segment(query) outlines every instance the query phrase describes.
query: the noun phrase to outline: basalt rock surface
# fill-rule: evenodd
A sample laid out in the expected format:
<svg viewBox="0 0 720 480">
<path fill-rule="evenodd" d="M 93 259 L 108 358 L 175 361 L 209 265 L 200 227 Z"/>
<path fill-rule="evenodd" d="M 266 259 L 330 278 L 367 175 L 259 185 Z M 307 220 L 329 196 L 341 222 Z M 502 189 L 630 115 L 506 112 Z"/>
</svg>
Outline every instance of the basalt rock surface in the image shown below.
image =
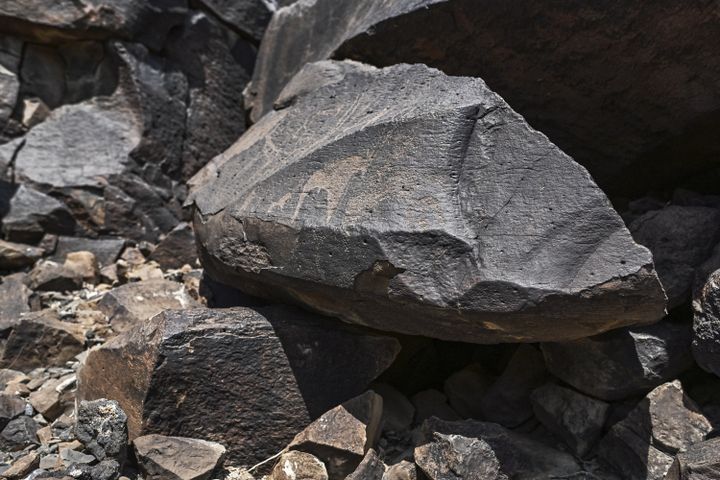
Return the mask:
<svg viewBox="0 0 720 480">
<path fill-rule="evenodd" d="M 195 229 L 204 266 L 211 277 L 258 296 L 299 303 L 350 322 L 392 331 L 477 343 L 526 342 L 580 338 L 624 325 L 651 323 L 663 316 L 665 299 L 647 250 L 634 243 L 624 224 L 585 170 L 531 127 L 480 79 L 449 77 L 428 67 L 403 65 L 379 69 L 351 62 L 323 62 L 307 66 L 278 98 L 278 110 L 269 113 L 230 149 L 215 159 L 194 178 Z"/>
</svg>

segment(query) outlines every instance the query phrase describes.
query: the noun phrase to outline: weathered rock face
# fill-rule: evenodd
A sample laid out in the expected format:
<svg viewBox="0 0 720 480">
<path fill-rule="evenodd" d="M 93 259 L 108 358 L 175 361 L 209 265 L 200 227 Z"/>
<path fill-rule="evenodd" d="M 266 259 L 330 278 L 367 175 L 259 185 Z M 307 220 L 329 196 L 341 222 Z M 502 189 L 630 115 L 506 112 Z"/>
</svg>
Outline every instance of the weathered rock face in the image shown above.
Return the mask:
<svg viewBox="0 0 720 480">
<path fill-rule="evenodd" d="M 420 469 L 433 480 L 443 480 L 447 478 L 490 479 L 504 480 L 508 478 L 526 478 L 530 479 L 551 478 L 555 476 L 570 478 L 581 471 L 579 464 L 571 455 L 554 449 L 522 435 L 506 429 L 496 424 L 468 420 L 456 422 L 446 422 L 436 419 L 430 419 L 423 424 L 422 431 L 424 437 L 415 450 L 416 461 Z M 450 472 L 457 472 L 455 476 L 443 476 Z"/>
<path fill-rule="evenodd" d="M 127 414 L 130 437 L 153 433 L 208 439 L 227 445 L 230 459 L 249 464 L 258 462 L 276 453 L 313 419 L 334 406 L 358 394 L 391 363 L 398 351 L 397 340 L 361 332 L 297 311 L 279 307 L 271 307 L 257 311 L 248 309 L 167 311 L 91 352 L 79 374 L 79 399 L 112 398 L 117 400 Z"/>
<path fill-rule="evenodd" d="M 271 480 L 328 480 L 328 474 L 324 463 L 314 456 L 305 452 L 297 451 L 288 451 L 281 456 L 272 471 L 269 478 Z"/>
<path fill-rule="evenodd" d="M 600 443 L 599 456 L 629 480 L 660 480 L 664 478 L 673 461 L 673 455 L 687 450 L 691 445 L 701 442 L 712 429 L 710 422 L 704 417 L 695 403 L 685 395 L 679 380 L 659 386 L 654 390 L 630 412 L 626 418 L 612 427 Z"/>
<path fill-rule="evenodd" d="M 278 11 L 271 22 L 262 43 L 249 97 L 254 121 L 269 111 L 281 90 L 305 63 L 331 58 L 360 60 L 380 67 L 401 63 L 423 63 L 453 75 L 481 77 L 533 125 L 590 170 L 601 186 L 619 191 L 677 180 L 679 174 L 712 168 L 718 145 L 716 123 L 720 100 L 716 86 L 720 65 L 718 48 L 706 48 L 720 33 L 720 27 L 711 20 L 718 12 L 712 3 L 688 6 L 669 1 L 646 3 L 639 1 L 612 5 L 579 5 L 571 1 L 547 3 L 527 2 L 512 5 L 484 0 L 377 0 L 361 2 L 339 2 L 332 0 L 303 0 Z M 693 155 L 676 155 L 683 147 L 692 150 Z"/>
<path fill-rule="evenodd" d="M 720 269 L 711 275 L 693 303 L 695 311 L 693 326 L 692 353 L 699 366 L 705 370 L 720 376 Z"/>
<path fill-rule="evenodd" d="M 41 240 L 45 233 L 62 234 L 73 234 L 75 227 L 75 222 L 68 208 L 61 201 L 23 185 L 21 185 L 14 194 L 10 201 L 8 213 L 2 219 L 2 230 L 8 240 L 24 243 L 36 243 Z"/>
<path fill-rule="evenodd" d="M 720 438 L 714 438 L 709 440 L 695 444 L 686 451 L 677 455 L 672 465 L 664 480 L 717 480 L 720 476 L 720 461 L 717 454 L 720 448 Z"/>
<path fill-rule="evenodd" d="M 261 40 L 266 27 L 272 16 L 274 9 L 273 3 L 263 0 L 200 0 L 200 2 L 212 11 L 224 21 L 230 24 L 237 30 L 251 37 L 258 42 Z"/>
<path fill-rule="evenodd" d="M 596 336 L 563 343 L 545 343 L 542 347 L 548 369 L 554 375 L 586 394 L 605 400 L 620 400 L 633 395 L 643 394 L 664 382 L 674 379 L 681 373 L 692 366 L 692 356 L 690 351 L 691 333 L 689 326 L 679 322 L 664 320 L 656 324 L 645 327 L 637 327 L 622 329 Z"/>
<path fill-rule="evenodd" d="M 628 324 L 653 322 L 663 315 L 664 297 L 646 249 L 634 244 L 622 221 L 584 170 L 527 124 L 479 79 L 449 77 L 423 66 L 398 66 L 379 70 L 354 63 L 323 63 L 311 65 L 295 78 L 279 101 L 288 107 L 267 115 L 233 146 L 195 177 L 196 231 L 205 268 L 214 278 L 256 295 L 296 301 L 351 322 L 382 329 L 447 339 L 477 342 L 514 342 L 573 339 Z"/>
<path fill-rule="evenodd" d="M 135 453 L 142 469 L 148 479 L 155 480 L 167 480 L 171 479 L 186 480 L 207 480 L 223 461 L 226 450 L 222 445 L 216 443 L 197 439 L 156 435 L 148 435 L 134 439 L 133 445 Z"/>
<path fill-rule="evenodd" d="M 77 410 L 77 421 L 75 427 L 75 435 L 98 460 L 103 460 L 107 458 L 115 458 L 124 461 L 128 444 L 127 416 L 116 401 L 104 399 L 100 399 L 92 401 L 83 401 L 79 403 Z"/>
</svg>

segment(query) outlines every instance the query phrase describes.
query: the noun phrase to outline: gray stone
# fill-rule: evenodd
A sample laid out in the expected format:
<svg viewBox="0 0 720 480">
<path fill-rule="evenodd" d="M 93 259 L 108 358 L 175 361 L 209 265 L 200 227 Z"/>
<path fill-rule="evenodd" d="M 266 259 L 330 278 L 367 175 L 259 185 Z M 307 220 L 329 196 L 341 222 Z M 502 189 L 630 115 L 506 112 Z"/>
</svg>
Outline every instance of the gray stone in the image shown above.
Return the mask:
<svg viewBox="0 0 720 480">
<path fill-rule="evenodd" d="M 28 245 L 0 240 L 0 270 L 6 270 L 19 269 L 24 267 L 31 266 L 45 254 L 43 249 Z"/>
<path fill-rule="evenodd" d="M 296 436 L 287 447 L 292 450 L 297 450 L 312 454 L 321 460 L 326 466 L 329 480 L 343 480 L 354 472 L 365 459 L 368 459 L 364 468 L 375 470 L 377 457 L 366 458 L 366 454 L 373 448 L 380 435 L 383 398 L 371 391 L 349 400 L 322 415 Z"/>
<path fill-rule="evenodd" d="M 21 273 L 1 277 L 0 290 L 0 337 L 5 336 L 12 327 L 20 322 L 20 318 L 22 314 L 30 310 L 29 301 L 31 292 L 25 284 L 25 274 Z"/>
<path fill-rule="evenodd" d="M 200 306 L 189 294 L 183 284 L 169 280 L 159 279 L 129 283 L 113 289 L 106 293 L 98 303 L 98 307 L 107 317 L 115 332 L 123 332 L 129 330 L 135 325 L 144 323 L 164 310 L 173 309 L 195 308 Z"/>
<path fill-rule="evenodd" d="M 650 186 L 677 185 L 678 174 L 713 170 L 719 141 L 712 112 L 720 109 L 720 96 L 714 87 L 720 67 L 718 49 L 707 48 L 720 33 L 720 26 L 711 20 L 717 11 L 712 3 L 697 3 L 690 6 L 667 0 L 651 3 L 579 4 L 569 0 L 550 3 L 487 2 L 478 8 L 476 0 L 373 0 L 361 2 L 341 2 L 334 0 L 303 0 L 275 13 L 263 40 L 249 93 L 253 121 L 269 111 L 284 86 L 306 63 L 330 58 L 358 60 L 378 66 L 412 63 L 427 64 L 448 74 L 482 78 L 534 126 L 589 170 L 600 186 L 618 192 L 647 192 Z M 693 150 L 692 161 L 682 153 Z"/>
<path fill-rule="evenodd" d="M 637 242 L 648 247 L 653 254 L 655 266 L 668 297 L 668 306 L 673 307 L 681 304 L 689 299 L 692 286 L 698 267 L 711 256 L 713 249 L 720 241 L 720 210 L 707 207 L 688 207 L 671 205 L 662 209 L 649 212 L 634 221 L 629 228 Z"/>
<path fill-rule="evenodd" d="M 692 445 L 702 441 L 712 428 L 710 422 L 704 417 L 695 403 L 685 395 L 679 380 L 659 386 L 655 389 L 629 413 L 627 417 L 613 426 L 601 441 L 598 452 L 599 456 L 628 480 L 660 480 L 664 478 L 672 463 L 674 454 L 685 451 Z"/>
<path fill-rule="evenodd" d="M 570 342 L 542 344 L 542 349 L 548 369 L 551 373 L 580 391 L 597 398 L 610 401 L 619 400 L 635 395 L 643 394 L 662 383 L 673 379 L 693 365 L 690 349 L 692 331 L 688 325 L 666 319 L 654 325 L 621 329 L 596 336 Z"/>
<path fill-rule="evenodd" d="M 57 262 L 64 262 L 68 253 L 80 251 L 88 251 L 94 254 L 100 266 L 108 266 L 112 264 L 117 260 L 125 246 L 126 240 L 122 238 L 113 238 L 97 239 L 61 236 L 58 239 L 54 254 L 51 259 Z"/>
<path fill-rule="evenodd" d="M 410 399 L 415 408 L 415 423 L 421 423 L 428 418 L 435 417 L 445 420 L 459 420 L 462 418 L 448 403 L 448 399 L 443 393 L 433 389 L 428 389 L 416 393 Z"/>
<path fill-rule="evenodd" d="M 77 410 L 77 421 L 75 425 L 75 435 L 97 459 L 102 460 L 109 458 L 118 459 L 121 463 L 125 457 L 128 444 L 128 435 L 127 416 L 118 403 L 114 400 L 100 399 L 93 401 L 80 401 Z"/>
<path fill-rule="evenodd" d="M 319 459 L 312 455 L 304 452 L 296 451 L 291 450 L 282 454 L 269 476 L 269 480 L 328 480 L 328 475 L 325 465 Z"/>
<path fill-rule="evenodd" d="M 38 444 L 36 432 L 38 428 L 36 422 L 30 417 L 22 415 L 10 421 L 0 432 L 0 448 L 6 451 L 16 451 L 21 450 L 30 445 Z"/>
<path fill-rule="evenodd" d="M 83 330 L 80 325 L 58 320 L 57 313 L 51 310 L 38 311 L 24 315 L 20 322 L 13 328 L 0 358 L 0 367 L 10 367 L 25 371 L 38 367 L 61 366 L 84 350 L 85 338 Z"/>
<path fill-rule="evenodd" d="M 200 2 L 212 11 L 225 22 L 231 25 L 235 29 L 251 37 L 258 42 L 261 40 L 267 24 L 272 16 L 274 10 L 274 4 L 266 0 L 200 0 Z"/>
<path fill-rule="evenodd" d="M 386 467 L 383 462 L 378 456 L 375 450 L 371 448 L 367 452 L 355 471 L 346 477 L 346 480 L 382 480 Z"/>
<path fill-rule="evenodd" d="M 2 219 L 2 231 L 8 240 L 25 243 L 38 243 L 46 233 L 61 234 L 72 234 L 75 229 L 75 222 L 70 211 L 65 204 L 54 198 L 24 185 L 20 185 L 10 201 L 9 211 Z"/>
<path fill-rule="evenodd" d="M 720 459 L 717 452 L 720 451 L 720 438 L 715 438 L 692 445 L 688 450 L 677 455 L 664 480 L 716 480 L 720 479 Z"/>
<path fill-rule="evenodd" d="M 197 252 L 194 234 L 190 225 L 186 223 L 181 223 L 168 233 L 162 241 L 157 246 L 149 256 L 149 260 L 154 260 L 164 269 L 178 269 L 187 264 L 193 266 L 197 263 Z"/>
<path fill-rule="evenodd" d="M 416 462 L 425 473 L 434 472 L 432 480 L 459 479 L 497 479 L 518 478 L 537 479 L 558 477 L 569 478 L 582 470 L 579 464 L 571 455 L 554 449 L 523 435 L 506 429 L 500 425 L 470 420 L 447 422 L 436 419 L 429 419 L 422 426 L 423 439 L 416 449 Z M 466 476 L 450 474 L 455 467 L 465 472 Z M 418 449 L 424 461 L 418 461 Z M 442 476 L 445 472 L 452 475 L 446 477 Z"/>
<path fill-rule="evenodd" d="M 251 465 L 270 457 L 286 446 L 298 432 L 327 410 L 361 393 L 394 359 L 399 349 L 397 341 L 296 310 L 280 307 L 266 307 L 258 310 L 243 308 L 230 309 L 166 311 L 90 352 L 79 374 L 78 399 L 112 398 L 117 400 L 128 415 L 128 426 L 131 439 L 150 432 L 189 437 L 201 437 L 227 445 L 229 458 L 236 464 Z"/>
<path fill-rule="evenodd" d="M 664 315 L 664 295 L 653 269 L 650 252 L 633 242 L 622 221 L 585 170 L 538 133 L 479 79 L 449 77 L 421 65 L 400 65 L 380 70 L 350 62 L 325 62 L 308 66 L 283 93 L 282 108 L 266 116 L 235 144 L 207 166 L 194 178 L 195 231 L 205 269 L 212 277 L 254 295 L 296 301 L 350 322 L 398 332 L 479 343 L 524 342 L 580 338 L 624 325 L 653 322 Z M 384 144 L 382 156 L 375 148 Z"/>
<path fill-rule="evenodd" d="M 216 468 L 221 465 L 226 453 L 226 448 L 217 443 L 197 439 L 156 435 L 149 435 L 137 438 L 133 442 L 133 447 L 141 469 L 149 480 L 207 480 Z"/>
<path fill-rule="evenodd" d="M 59 264 L 49 260 L 44 260 L 37 263 L 28 276 L 28 284 L 31 289 L 35 291 L 56 291 L 61 292 L 79 290 L 83 284 L 83 278 L 74 270 L 64 264 Z"/>
<path fill-rule="evenodd" d="M 694 311 L 692 354 L 699 366 L 705 370 L 720 376 L 720 270 L 716 270 L 709 278 L 693 303 Z"/>
<path fill-rule="evenodd" d="M 607 416 L 609 405 L 603 402 L 579 393 L 571 389 L 549 383 L 532 392 L 531 399 L 536 418 L 551 432 L 560 438 L 579 456 L 585 456 L 601 437 Z"/>
<path fill-rule="evenodd" d="M 6 394 L 7 393 L 0 393 L 0 431 L 13 419 L 23 414 L 25 410 L 26 402 L 18 396 Z"/>
<path fill-rule="evenodd" d="M 23 44 L 19 39 L 8 36 L 4 36 L 0 41 L 0 131 L 4 130 L 6 123 L 11 116 L 16 105 L 20 82 L 18 78 L 18 69 L 20 65 L 22 49 Z"/>
</svg>

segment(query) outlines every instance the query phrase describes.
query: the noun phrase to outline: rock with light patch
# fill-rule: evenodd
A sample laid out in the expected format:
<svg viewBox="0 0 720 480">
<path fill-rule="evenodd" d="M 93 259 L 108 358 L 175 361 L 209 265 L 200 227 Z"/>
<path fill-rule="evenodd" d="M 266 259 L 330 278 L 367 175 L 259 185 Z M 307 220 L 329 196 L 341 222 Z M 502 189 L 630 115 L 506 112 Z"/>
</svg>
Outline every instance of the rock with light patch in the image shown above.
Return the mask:
<svg viewBox="0 0 720 480">
<path fill-rule="evenodd" d="M 312 455 L 304 452 L 296 451 L 289 451 L 282 454 L 270 475 L 268 480 L 328 480 L 328 475 L 325 465 L 319 459 Z"/>
<path fill-rule="evenodd" d="M 134 439 L 133 443 L 134 451 L 140 467 L 148 480 L 206 480 L 212 475 L 213 471 L 221 465 L 226 453 L 225 447 L 217 443 L 197 439 L 156 435 L 148 435 Z"/>
</svg>

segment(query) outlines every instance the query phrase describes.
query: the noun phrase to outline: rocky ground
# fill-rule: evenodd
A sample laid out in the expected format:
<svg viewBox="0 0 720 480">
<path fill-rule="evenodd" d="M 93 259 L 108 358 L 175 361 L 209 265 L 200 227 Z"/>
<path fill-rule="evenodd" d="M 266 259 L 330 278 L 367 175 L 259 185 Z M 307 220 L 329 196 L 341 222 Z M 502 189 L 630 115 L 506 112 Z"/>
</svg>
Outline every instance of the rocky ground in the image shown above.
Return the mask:
<svg viewBox="0 0 720 480">
<path fill-rule="evenodd" d="M 504 3 L 473 0 L 226 0 L 70 1 L 8 0 L 0 4 L 0 477 L 12 480 L 485 480 L 489 479 L 720 480 L 720 167 L 717 160 L 720 62 L 717 2 L 619 2 L 585 6 L 570 1 Z"/>
</svg>

